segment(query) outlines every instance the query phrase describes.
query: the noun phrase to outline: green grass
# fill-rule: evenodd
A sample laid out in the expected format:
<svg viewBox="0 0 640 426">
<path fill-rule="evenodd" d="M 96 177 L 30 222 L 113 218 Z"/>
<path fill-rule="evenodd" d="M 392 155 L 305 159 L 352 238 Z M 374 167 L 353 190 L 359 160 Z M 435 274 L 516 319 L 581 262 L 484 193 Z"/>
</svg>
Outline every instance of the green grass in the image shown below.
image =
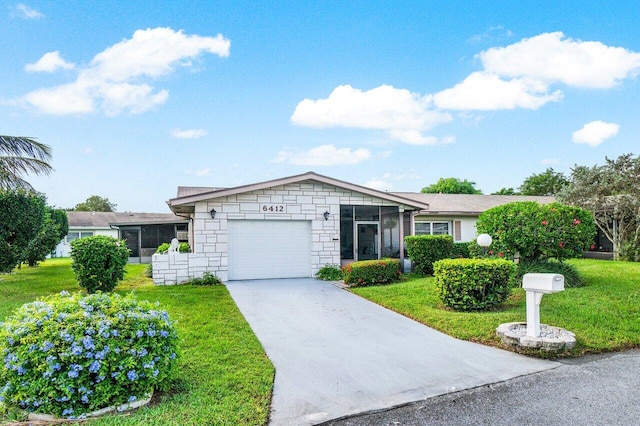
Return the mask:
<svg viewBox="0 0 640 426">
<path fill-rule="evenodd" d="M 575 333 L 577 340 L 576 348 L 566 356 L 577 356 L 582 354 L 624 350 L 640 346 L 640 263 L 616 262 L 597 260 L 577 259 L 570 262 L 577 267 L 586 282 L 583 287 L 567 289 L 563 292 L 545 295 L 540 306 L 541 323 L 562 327 Z M 409 276 L 408 280 L 392 285 L 351 289 L 357 294 L 452 336 L 489 345 L 498 345 L 499 341 L 495 335 L 495 329 L 500 323 L 526 321 L 525 291 L 521 289 L 515 289 L 507 301 L 498 310 L 487 312 L 457 312 L 445 309 L 438 298 L 433 278 Z"/>
<path fill-rule="evenodd" d="M 150 280 L 142 275 L 146 265 L 128 265 L 125 279 L 115 290 L 120 293 L 133 292 L 140 299 L 160 302 L 172 319 L 177 321 L 177 327 L 181 340 L 182 356 L 179 365 L 178 379 L 173 383 L 172 390 L 155 398 L 155 403 L 125 416 L 110 416 L 91 422 L 92 425 L 255 425 L 266 424 L 269 415 L 274 369 L 264 350 L 239 311 L 224 286 L 154 286 Z M 0 276 L 0 321 L 14 309 L 41 296 L 57 293 L 63 290 L 80 291 L 67 259 L 51 259 L 34 268 L 24 268 L 14 273 Z M 10 420 L 14 414 L 8 413 L 0 422 Z"/>
</svg>

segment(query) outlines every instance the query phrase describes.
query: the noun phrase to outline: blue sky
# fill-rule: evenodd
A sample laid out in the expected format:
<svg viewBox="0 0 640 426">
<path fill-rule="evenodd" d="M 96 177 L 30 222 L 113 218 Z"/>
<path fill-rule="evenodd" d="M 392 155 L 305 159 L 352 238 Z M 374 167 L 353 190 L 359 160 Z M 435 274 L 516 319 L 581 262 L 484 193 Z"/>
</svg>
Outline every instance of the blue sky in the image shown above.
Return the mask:
<svg viewBox="0 0 640 426">
<path fill-rule="evenodd" d="M 572 166 L 602 164 L 606 158 L 628 153 L 640 154 L 640 2 L 453 1 L 325 1 L 321 2 L 167 1 L 86 2 L 28 0 L 23 3 L 0 1 L 0 134 L 34 137 L 53 147 L 54 174 L 28 178 L 57 207 L 71 207 L 92 195 L 107 197 L 122 211 L 168 212 L 165 201 L 174 196 L 178 185 L 230 187 L 312 171 L 384 191 L 417 191 L 445 176 L 469 180 L 485 193 L 520 185 L 526 177 L 550 167 L 568 174 Z"/>
</svg>

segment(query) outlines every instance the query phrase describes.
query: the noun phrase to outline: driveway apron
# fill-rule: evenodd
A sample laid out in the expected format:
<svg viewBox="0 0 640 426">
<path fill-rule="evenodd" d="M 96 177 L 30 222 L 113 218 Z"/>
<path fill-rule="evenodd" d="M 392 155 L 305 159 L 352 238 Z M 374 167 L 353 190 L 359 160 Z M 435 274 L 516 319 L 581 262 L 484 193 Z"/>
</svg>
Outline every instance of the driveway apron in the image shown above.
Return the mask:
<svg viewBox="0 0 640 426">
<path fill-rule="evenodd" d="M 270 425 L 303 425 L 316 424 L 349 415 L 396 406 L 447 393 L 463 390 L 557 367 L 557 363 L 527 357 L 506 351 L 455 339 L 325 282 L 311 279 L 285 279 L 276 280 L 234 281 L 226 283 L 231 295 L 257 336 L 276 369 L 270 420 Z"/>
</svg>

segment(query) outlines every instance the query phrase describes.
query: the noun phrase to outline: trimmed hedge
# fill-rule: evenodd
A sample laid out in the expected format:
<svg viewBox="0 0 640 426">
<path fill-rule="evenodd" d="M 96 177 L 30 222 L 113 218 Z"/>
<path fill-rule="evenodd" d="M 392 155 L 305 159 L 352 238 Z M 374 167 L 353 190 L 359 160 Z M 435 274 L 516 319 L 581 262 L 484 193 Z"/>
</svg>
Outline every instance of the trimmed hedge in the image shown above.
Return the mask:
<svg viewBox="0 0 640 426">
<path fill-rule="evenodd" d="M 480 310 L 488 310 L 501 304 L 510 295 L 511 285 L 515 274 L 516 266 L 513 262 L 502 259 L 446 259 L 435 262 L 434 267 L 434 273 L 436 285 L 440 298 L 445 306 L 461 311 Z"/>
<path fill-rule="evenodd" d="M 387 284 L 396 281 L 401 274 L 400 263 L 399 259 L 382 259 L 378 260 L 371 260 L 355 262 L 345 266 L 342 269 L 344 283 L 353 286 L 364 286 L 378 284 Z"/>
<path fill-rule="evenodd" d="M 454 242 L 453 245 L 451 255 L 452 258 L 471 258 L 470 242 Z"/>
<path fill-rule="evenodd" d="M 439 260 L 451 257 L 453 250 L 453 238 L 449 235 L 420 235 L 416 236 L 408 236 L 404 238 L 408 256 L 412 260 L 414 271 L 421 274 L 434 275 L 433 263 Z"/>
</svg>

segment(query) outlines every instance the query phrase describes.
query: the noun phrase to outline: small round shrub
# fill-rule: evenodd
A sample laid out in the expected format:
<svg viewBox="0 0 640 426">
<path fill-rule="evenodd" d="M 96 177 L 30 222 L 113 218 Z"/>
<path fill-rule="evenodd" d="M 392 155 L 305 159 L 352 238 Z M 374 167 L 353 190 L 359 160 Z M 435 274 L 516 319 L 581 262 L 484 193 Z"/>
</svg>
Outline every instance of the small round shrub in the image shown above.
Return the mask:
<svg viewBox="0 0 640 426">
<path fill-rule="evenodd" d="M 513 262 L 502 259 L 444 259 L 434 263 L 434 274 L 436 286 L 441 300 L 445 306 L 461 311 L 486 310 L 494 308 L 501 304 L 507 298 L 510 293 L 515 272 L 515 266 Z"/>
<path fill-rule="evenodd" d="M 197 277 L 190 280 L 188 284 L 205 286 L 216 285 L 223 285 L 222 281 L 214 274 L 210 272 L 205 272 L 201 278 Z"/>
<path fill-rule="evenodd" d="M 584 284 L 583 280 L 578 271 L 574 266 L 566 262 L 562 262 L 548 259 L 543 260 L 527 261 L 523 261 L 518 264 L 516 280 L 519 286 L 521 285 L 523 276 L 527 273 L 549 273 L 560 274 L 564 276 L 564 282 L 565 288 L 580 287 Z"/>
<path fill-rule="evenodd" d="M 316 278 L 321 280 L 330 281 L 339 281 L 343 279 L 342 270 L 338 265 L 332 265 L 328 264 L 320 268 L 316 274 Z"/>
<path fill-rule="evenodd" d="M 26 304 L 16 310 L 0 327 L 0 354 L 3 364 L 0 371 L 0 398 L 9 406 L 18 407 L 29 412 L 45 413 L 67 418 L 82 418 L 88 413 L 101 408 L 129 403 L 144 397 L 153 389 L 167 389 L 176 364 L 178 338 L 172 322 L 166 312 L 160 310 L 159 305 L 146 301 L 137 301 L 132 294 L 126 296 L 98 293 L 89 295 L 62 293 Z"/>
<path fill-rule="evenodd" d="M 170 247 L 170 243 L 161 243 L 163 244 L 159 245 L 155 252 L 157 254 L 167 254 Z M 190 252 L 190 248 L 189 244 L 185 242 L 180 242 L 179 245 L 178 251 L 181 253 L 188 253 Z"/>
<path fill-rule="evenodd" d="M 80 286 L 86 289 L 89 294 L 97 291 L 110 292 L 115 288 L 118 282 L 124 278 L 125 269 L 129 256 L 129 251 L 124 240 L 120 241 L 113 237 L 101 235 L 72 240 L 71 247 L 72 268 Z"/>
</svg>

